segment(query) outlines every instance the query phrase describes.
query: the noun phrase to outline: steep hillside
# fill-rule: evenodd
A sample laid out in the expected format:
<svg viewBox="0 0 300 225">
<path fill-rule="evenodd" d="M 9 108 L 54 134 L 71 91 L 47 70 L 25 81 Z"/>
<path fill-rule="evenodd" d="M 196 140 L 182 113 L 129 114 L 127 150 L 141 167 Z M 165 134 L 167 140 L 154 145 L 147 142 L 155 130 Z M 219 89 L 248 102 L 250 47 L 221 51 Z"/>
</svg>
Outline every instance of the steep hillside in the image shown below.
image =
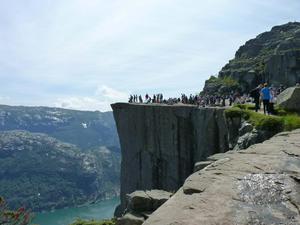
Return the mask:
<svg viewBox="0 0 300 225">
<path fill-rule="evenodd" d="M 120 154 L 115 149 L 111 150 L 107 148 L 103 147 L 96 148 L 92 151 L 83 153 L 76 146 L 62 142 L 45 134 L 22 131 L 6 131 L 0 133 L 0 195 L 5 197 L 12 207 L 18 207 L 24 205 L 36 211 L 47 209 L 83 204 L 89 201 L 93 201 L 117 195 L 119 191 L 119 176 Z M 51 118 L 51 126 L 46 122 L 36 123 L 35 125 L 41 130 L 42 124 L 47 128 L 56 126 Z M 13 117 L 21 126 L 26 126 L 25 120 L 19 120 Z M 25 115 L 21 115 L 17 118 L 27 118 Z M 3 127 L 7 123 L 1 123 Z M 54 118 L 62 118 L 58 116 Z"/>
<path fill-rule="evenodd" d="M 45 133 L 62 141 L 71 143 L 84 150 L 101 146 L 119 146 L 118 139 L 112 112 L 106 112 L 104 113 L 96 111 L 95 112 L 70 110 L 58 108 L 42 107 L 34 107 L 12 106 L 0 105 L 0 131 L 17 130 L 25 130 L 33 132 Z"/>
<path fill-rule="evenodd" d="M 255 38 L 248 41 L 242 46 L 238 50 L 235 55 L 235 58 L 225 65 L 219 73 L 219 79 L 222 81 L 224 78 L 229 77 L 237 81 L 241 86 L 243 91 L 247 91 L 262 82 L 267 82 L 276 86 L 281 85 L 291 86 L 300 81 L 300 23 L 294 22 L 274 27 L 270 31 L 260 34 Z M 206 81 L 204 92 L 212 92 L 216 93 L 222 89 L 222 82 L 216 82 L 217 81 L 213 78 Z"/>
</svg>

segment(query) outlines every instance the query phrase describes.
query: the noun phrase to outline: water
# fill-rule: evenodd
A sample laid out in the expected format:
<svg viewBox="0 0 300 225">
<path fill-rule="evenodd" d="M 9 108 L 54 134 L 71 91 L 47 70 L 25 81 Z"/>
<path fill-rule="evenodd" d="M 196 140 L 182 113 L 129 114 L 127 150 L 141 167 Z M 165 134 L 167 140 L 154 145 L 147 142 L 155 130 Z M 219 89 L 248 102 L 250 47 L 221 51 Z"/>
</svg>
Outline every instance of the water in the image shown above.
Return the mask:
<svg viewBox="0 0 300 225">
<path fill-rule="evenodd" d="M 56 210 L 52 212 L 39 213 L 35 214 L 35 218 L 31 224 L 48 225 L 68 225 L 76 220 L 77 218 L 90 220 L 91 219 L 95 219 L 99 220 L 104 219 L 108 219 L 113 217 L 114 209 L 119 203 L 119 198 L 114 198 L 114 199 L 102 201 L 98 203 L 80 207 Z"/>
</svg>

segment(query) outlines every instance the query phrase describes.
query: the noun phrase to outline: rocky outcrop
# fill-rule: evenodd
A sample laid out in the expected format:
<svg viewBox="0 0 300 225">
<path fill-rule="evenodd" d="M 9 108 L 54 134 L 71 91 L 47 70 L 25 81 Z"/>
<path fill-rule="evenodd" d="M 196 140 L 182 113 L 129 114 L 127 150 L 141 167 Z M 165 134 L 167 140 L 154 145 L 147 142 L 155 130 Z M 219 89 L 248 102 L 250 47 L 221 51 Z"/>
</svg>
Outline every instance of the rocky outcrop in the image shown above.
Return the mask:
<svg viewBox="0 0 300 225">
<path fill-rule="evenodd" d="M 136 190 L 160 189 L 172 192 L 178 190 L 186 179 L 193 171 L 195 163 L 205 159 L 209 156 L 216 153 L 225 152 L 229 149 L 229 144 L 228 129 L 226 119 L 224 115 L 224 108 L 197 108 L 196 106 L 184 105 L 172 105 L 174 106 L 150 104 L 152 105 L 118 103 L 112 105 L 119 135 L 122 152 L 121 175 L 121 208 L 118 208 L 118 216 L 125 209 L 126 203 L 126 195 Z M 238 134 L 238 131 L 231 131 L 232 134 Z"/>
<path fill-rule="evenodd" d="M 270 31 L 260 34 L 255 38 L 248 41 L 242 46 L 238 50 L 235 55 L 235 58 L 223 67 L 219 73 L 219 78 L 231 77 L 239 83 L 243 91 L 248 91 L 262 82 L 267 82 L 276 86 L 283 85 L 288 86 L 292 86 L 300 81 L 300 23 L 296 22 L 273 27 Z M 215 87 L 213 80 L 208 80 L 205 85 L 204 91 L 210 94 L 211 90 L 217 91 L 216 89 L 225 88 L 221 85 Z M 220 94 L 223 90 L 219 90 Z"/>
<path fill-rule="evenodd" d="M 144 225 L 194 225 L 198 224 L 209 225 L 217 224 L 228 225 L 237 224 L 241 225 L 258 224 L 289 224 L 293 225 L 300 224 L 300 134 L 300 130 L 296 130 L 292 132 L 281 133 L 261 144 L 256 144 L 243 151 L 230 151 L 224 154 L 215 156 L 215 159 L 219 159 L 203 169 L 195 173 L 188 177 L 183 186 L 174 196 L 151 215 Z"/>
<path fill-rule="evenodd" d="M 300 98 L 300 87 L 290 87 L 281 93 L 277 98 L 277 104 L 283 108 L 289 111 L 294 111 L 300 113 L 300 104 L 299 106 Z"/>
<path fill-rule="evenodd" d="M 127 195 L 126 208 L 126 214 L 120 218 L 117 219 L 117 225 L 140 225 L 157 209 L 168 200 L 169 200 L 172 195 L 172 193 L 161 190 L 152 190 L 148 191 L 136 191 L 132 193 Z"/>
</svg>

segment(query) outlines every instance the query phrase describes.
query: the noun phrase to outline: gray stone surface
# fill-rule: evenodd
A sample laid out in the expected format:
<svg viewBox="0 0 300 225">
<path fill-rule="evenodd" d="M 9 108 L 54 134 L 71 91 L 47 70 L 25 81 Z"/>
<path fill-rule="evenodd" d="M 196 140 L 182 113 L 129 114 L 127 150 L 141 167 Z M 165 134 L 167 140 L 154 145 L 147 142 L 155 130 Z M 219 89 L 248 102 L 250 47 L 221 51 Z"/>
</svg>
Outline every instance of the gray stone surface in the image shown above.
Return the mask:
<svg viewBox="0 0 300 225">
<path fill-rule="evenodd" d="M 253 125 L 245 121 L 243 123 L 242 121 L 241 128 L 239 130 L 239 136 L 242 136 L 246 134 L 247 133 L 251 132 L 253 129 Z"/>
<path fill-rule="evenodd" d="M 196 163 L 195 162 L 194 168 L 194 172 L 196 172 L 203 169 L 204 168 L 214 162 L 215 161 L 201 161 Z"/>
<path fill-rule="evenodd" d="M 148 211 L 152 210 L 152 206 L 151 199 L 146 193 L 145 191 L 136 191 L 132 193 L 127 195 L 127 210 L 132 211 L 139 212 Z"/>
<path fill-rule="evenodd" d="M 260 136 L 258 131 L 255 128 L 253 131 L 243 134 L 245 135 L 240 136 L 234 149 L 235 150 L 242 150 L 247 148 L 252 145 L 256 143 L 261 142 L 262 136 L 262 135 Z"/>
<path fill-rule="evenodd" d="M 199 161 L 204 160 L 209 156 L 213 154 L 229 150 L 228 137 L 228 131 L 227 122 L 224 115 L 224 108 L 197 108 L 196 106 L 184 105 L 172 105 L 150 104 L 152 105 L 140 104 L 117 103 L 112 105 L 119 135 L 122 152 L 121 175 L 121 209 L 125 210 L 126 194 L 131 193 L 136 190 L 160 189 L 173 192 L 179 189 L 185 180 L 193 171 L 194 164 Z"/>
<path fill-rule="evenodd" d="M 168 200 L 169 200 L 173 193 L 161 190 L 149 190 L 151 191 L 146 191 L 146 194 L 150 197 L 152 204 L 152 211 L 154 211 L 158 208 Z"/>
<path fill-rule="evenodd" d="M 127 195 L 127 197 L 125 215 L 123 215 L 117 219 L 117 224 L 120 225 L 135 225 L 142 224 L 144 220 L 148 218 L 151 214 L 168 200 L 171 199 L 169 198 L 173 195 L 172 193 L 161 190 L 153 190 L 141 191 L 139 190 Z"/>
<path fill-rule="evenodd" d="M 292 132 L 281 133 L 263 143 L 254 145 L 243 151 L 234 151 L 223 158 L 213 163 L 204 169 L 189 176 L 182 187 L 177 193 L 150 216 L 143 225 L 214 225 L 218 224 L 223 225 L 262 225 L 277 224 L 296 225 L 300 224 L 300 130 L 296 130 Z"/>
<path fill-rule="evenodd" d="M 135 215 L 131 213 L 127 213 L 122 217 L 117 219 L 116 225 L 139 225 L 143 224 L 144 220 L 145 221 L 144 217 L 143 217 L 139 215 Z"/>
<path fill-rule="evenodd" d="M 226 154 L 227 154 L 229 153 L 224 154 L 226 153 L 218 153 L 213 155 L 212 155 L 207 158 L 208 161 L 216 161 L 224 158 Z"/>
<path fill-rule="evenodd" d="M 300 87 L 291 87 L 282 92 L 277 98 L 277 104 L 283 108 L 288 110 L 295 111 L 300 113 Z"/>
<path fill-rule="evenodd" d="M 172 193 L 161 190 L 152 190 L 148 191 L 136 191 L 132 193 L 127 195 L 127 211 L 139 213 L 137 212 L 152 212 L 162 205 L 165 202 L 172 196 Z"/>
</svg>

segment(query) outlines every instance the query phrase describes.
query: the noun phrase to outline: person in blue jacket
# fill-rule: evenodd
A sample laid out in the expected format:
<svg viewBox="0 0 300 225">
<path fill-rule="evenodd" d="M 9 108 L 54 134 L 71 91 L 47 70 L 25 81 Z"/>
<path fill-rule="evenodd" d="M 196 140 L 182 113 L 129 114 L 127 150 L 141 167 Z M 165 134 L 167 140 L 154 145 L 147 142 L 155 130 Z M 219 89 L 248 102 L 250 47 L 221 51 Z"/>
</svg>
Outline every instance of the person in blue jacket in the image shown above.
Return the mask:
<svg viewBox="0 0 300 225">
<path fill-rule="evenodd" d="M 263 102 L 264 114 L 269 114 L 270 112 L 269 107 L 271 96 L 271 92 L 267 84 L 268 83 L 265 83 L 263 88 L 261 90 L 261 95 Z"/>
</svg>

